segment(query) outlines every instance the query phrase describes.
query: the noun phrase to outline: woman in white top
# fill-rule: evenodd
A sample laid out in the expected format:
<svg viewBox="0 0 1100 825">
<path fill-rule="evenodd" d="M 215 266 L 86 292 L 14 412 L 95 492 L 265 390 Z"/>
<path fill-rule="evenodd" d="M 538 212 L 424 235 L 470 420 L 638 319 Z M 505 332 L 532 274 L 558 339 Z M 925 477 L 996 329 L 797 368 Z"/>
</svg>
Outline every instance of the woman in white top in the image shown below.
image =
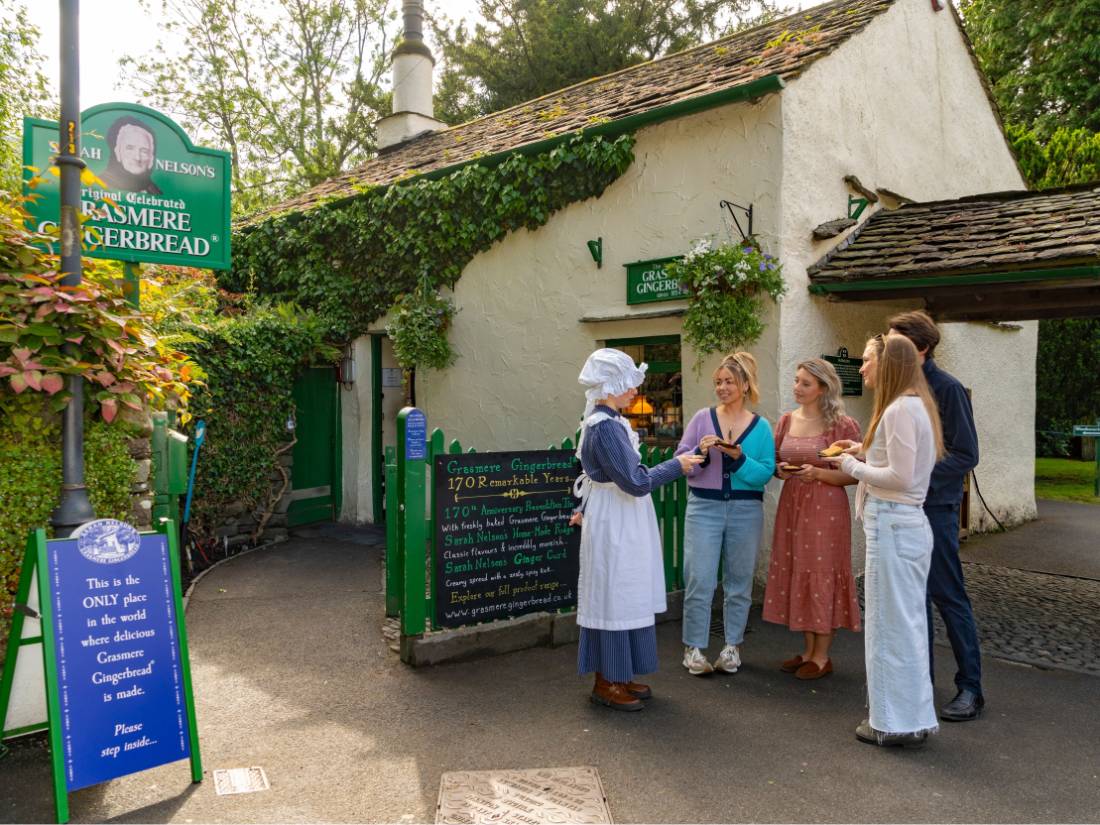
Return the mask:
<svg viewBox="0 0 1100 825">
<path fill-rule="evenodd" d="M 922 508 L 933 466 L 944 451 L 938 411 L 922 372 L 917 349 L 907 338 L 889 335 L 877 362 L 874 378 L 875 398 L 873 416 L 865 437 L 865 461 L 858 460 L 864 445 L 846 442 L 847 453 L 835 460 L 841 470 L 861 482 L 856 505 L 866 533 L 865 597 L 866 601 L 865 640 L 869 717 L 856 728 L 856 737 L 875 745 L 921 746 L 938 727 L 929 672 L 925 591 L 932 550 L 932 532 Z"/>
</svg>

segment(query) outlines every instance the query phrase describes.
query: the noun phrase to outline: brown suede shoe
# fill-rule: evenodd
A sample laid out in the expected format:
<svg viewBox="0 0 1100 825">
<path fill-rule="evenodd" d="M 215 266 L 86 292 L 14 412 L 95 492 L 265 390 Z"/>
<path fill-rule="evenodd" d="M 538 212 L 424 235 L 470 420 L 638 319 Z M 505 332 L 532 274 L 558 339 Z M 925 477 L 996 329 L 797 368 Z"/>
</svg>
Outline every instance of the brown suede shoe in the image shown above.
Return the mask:
<svg viewBox="0 0 1100 825">
<path fill-rule="evenodd" d="M 600 704 L 615 710 L 628 711 L 638 711 L 644 708 L 642 701 L 631 694 L 622 683 L 612 683 L 599 678 L 591 694 L 590 699 L 593 703 Z"/>
<path fill-rule="evenodd" d="M 801 666 L 805 662 L 801 654 L 799 654 L 790 659 L 784 661 L 781 665 L 780 670 L 786 673 L 795 673 Z"/>
<path fill-rule="evenodd" d="M 803 665 L 799 667 L 795 673 L 796 678 L 802 680 L 812 680 L 819 679 L 832 673 L 833 667 L 830 659 L 828 659 L 824 666 L 820 667 L 815 663 L 811 661 L 806 661 Z"/>
<path fill-rule="evenodd" d="M 649 686 L 641 683 L 631 681 L 623 684 L 625 688 L 633 697 L 644 700 L 652 698 L 652 691 Z"/>
</svg>

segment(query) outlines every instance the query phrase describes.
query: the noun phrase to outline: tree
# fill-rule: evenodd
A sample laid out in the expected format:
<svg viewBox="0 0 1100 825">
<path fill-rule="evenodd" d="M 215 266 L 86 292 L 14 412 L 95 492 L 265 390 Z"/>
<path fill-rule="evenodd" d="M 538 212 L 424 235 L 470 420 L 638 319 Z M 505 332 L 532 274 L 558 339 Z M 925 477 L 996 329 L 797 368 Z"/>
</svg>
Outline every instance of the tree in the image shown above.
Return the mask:
<svg viewBox="0 0 1100 825">
<path fill-rule="evenodd" d="M 51 111 L 46 78 L 42 71 L 43 56 L 37 51 L 38 30 L 29 22 L 24 5 L 18 0 L 0 0 L 0 190 L 13 194 L 20 188 L 22 157 L 21 141 L 23 116 L 48 117 L 57 113 Z"/>
<path fill-rule="evenodd" d="M 1100 131 L 1100 0 L 961 0 L 960 7 L 966 27 L 984 71 L 990 79 L 997 102 L 1008 121 L 1034 128 L 1041 139 L 1047 138 L 1060 126 Z"/>
<path fill-rule="evenodd" d="M 764 19 L 780 13 L 772 2 L 755 3 L 750 0 L 479 0 L 478 9 L 485 22 L 477 22 L 471 31 L 464 19 L 457 24 L 442 16 L 432 22 L 442 51 L 443 63 L 436 100 L 436 116 L 451 123 L 506 108 L 596 76 L 606 74 L 689 47 L 743 25 L 750 10 L 760 5 Z"/>
<path fill-rule="evenodd" d="M 172 113 L 191 132 L 232 153 L 234 212 L 243 215 L 335 176 L 369 158 L 375 150 L 374 121 L 389 110 L 389 96 L 379 84 L 389 65 L 394 17 L 386 0 L 269 0 L 262 4 L 245 0 L 159 0 L 164 35 L 182 46 L 181 56 L 159 45 L 152 54 L 123 61 L 132 72 L 139 92 L 153 107 Z"/>
</svg>

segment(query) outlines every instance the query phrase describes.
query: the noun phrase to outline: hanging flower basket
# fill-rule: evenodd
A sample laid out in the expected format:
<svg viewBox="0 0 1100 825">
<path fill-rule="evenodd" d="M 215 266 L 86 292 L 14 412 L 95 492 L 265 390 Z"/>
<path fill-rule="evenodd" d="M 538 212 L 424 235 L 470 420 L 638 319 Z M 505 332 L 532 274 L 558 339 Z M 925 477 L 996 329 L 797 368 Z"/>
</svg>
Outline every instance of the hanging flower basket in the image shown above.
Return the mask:
<svg viewBox="0 0 1100 825">
<path fill-rule="evenodd" d="M 766 309 L 764 302 L 765 296 L 777 301 L 786 291 L 781 264 L 762 250 L 755 238 L 742 243 L 714 246 L 707 240 L 698 241 L 685 257 L 666 266 L 668 276 L 679 280 L 689 294 L 689 304 L 683 323 L 684 336 L 699 355 L 695 365 L 696 372 L 701 371 L 703 359 L 708 355 L 750 346 L 759 339 L 765 327 L 762 317 Z"/>
</svg>

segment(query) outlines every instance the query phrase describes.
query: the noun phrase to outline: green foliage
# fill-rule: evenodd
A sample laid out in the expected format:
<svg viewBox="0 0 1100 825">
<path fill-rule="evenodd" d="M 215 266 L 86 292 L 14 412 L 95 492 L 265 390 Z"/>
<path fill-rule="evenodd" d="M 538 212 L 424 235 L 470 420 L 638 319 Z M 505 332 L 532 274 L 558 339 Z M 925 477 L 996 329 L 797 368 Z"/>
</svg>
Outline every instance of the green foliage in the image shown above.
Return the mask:
<svg viewBox="0 0 1100 825">
<path fill-rule="evenodd" d="M 1096 464 L 1091 461 L 1083 461 L 1060 458 L 1037 458 L 1035 470 L 1035 492 L 1037 498 L 1080 502 L 1100 505 L 1100 497 L 1094 496 L 1094 482 L 1096 471 Z"/>
<path fill-rule="evenodd" d="M 744 243 L 712 247 L 705 241 L 698 243 L 682 260 L 669 263 L 665 268 L 669 277 L 680 281 L 691 294 L 683 325 L 685 340 L 693 346 L 698 356 L 695 367 L 698 372 L 706 355 L 750 346 L 758 340 L 764 329 L 763 315 L 765 295 L 777 301 L 786 291 L 781 265 L 761 249 L 754 239 Z"/>
<path fill-rule="evenodd" d="M 1047 138 L 1061 127 L 1100 131 L 1100 0 L 1075 0 L 1071 2 L 1035 2 L 1031 0 L 961 0 L 960 10 L 982 67 L 989 78 L 1000 109 L 1008 121 L 1034 128 L 1039 136 Z"/>
<path fill-rule="evenodd" d="M 37 50 L 38 30 L 29 21 L 24 4 L 18 0 L 0 0 L 0 190 L 14 195 L 19 189 L 22 176 L 22 118 L 26 116 L 49 117 L 56 114 L 50 109 L 46 78 L 42 71 L 43 57 Z"/>
<path fill-rule="evenodd" d="M 208 325 L 193 329 L 182 347 L 202 366 L 206 374 L 205 385 L 197 390 L 192 405 L 194 415 L 206 423 L 206 437 L 198 463 L 190 527 L 197 536 L 210 536 L 241 502 L 249 511 L 265 503 L 277 459 L 276 452 L 290 438 L 285 423 L 294 415 L 293 382 L 304 366 L 338 359 L 339 351 L 325 344 L 331 330 L 313 314 L 288 306 L 274 307 L 260 304 L 238 315 L 222 315 Z"/>
<path fill-rule="evenodd" d="M 183 409 L 189 397 L 188 383 L 198 374 L 185 355 L 160 341 L 149 327 L 147 317 L 127 303 L 103 266 L 89 260 L 81 285 L 63 286 L 56 257 L 43 254 L 39 247 L 49 239 L 27 230 L 23 224 L 25 213 L 20 202 L 0 192 L 0 412 L 17 396 L 27 391 L 44 393 L 51 397 L 51 409 L 60 410 L 69 402 L 67 376 L 82 376 L 87 380 L 85 396 L 109 423 L 123 407 L 140 414 L 147 404 L 157 409 Z"/>
<path fill-rule="evenodd" d="M 1046 140 L 1042 140 L 1035 131 L 1018 125 L 1008 125 L 1006 133 L 1016 153 L 1025 176 L 1032 187 L 1038 189 L 1092 182 L 1100 179 L 1100 133 L 1084 129 L 1059 128 Z"/>
<path fill-rule="evenodd" d="M 424 286 L 400 297 L 392 310 L 386 330 L 393 343 L 394 353 L 399 364 L 405 368 L 420 366 L 441 370 L 455 361 L 447 336 L 455 311 L 454 302 Z"/>
<path fill-rule="evenodd" d="M 435 24 L 436 39 L 441 43 L 445 65 L 437 94 L 437 117 L 456 124 L 474 116 L 514 106 L 596 76 L 607 74 L 666 54 L 694 46 L 729 29 L 743 25 L 750 11 L 761 10 L 764 17 L 776 15 L 776 4 L 734 0 L 484 0 L 477 7 L 483 22 L 476 23 L 470 32 L 464 20 L 456 25 L 442 17 Z"/>
<path fill-rule="evenodd" d="M 224 287 L 241 293 L 253 286 L 278 300 L 294 301 L 332 322 L 334 340 L 349 340 L 365 332 L 369 323 L 389 310 L 401 296 L 418 288 L 434 291 L 454 285 L 468 261 L 513 230 L 543 226 L 552 213 L 570 203 L 597 196 L 627 169 L 633 159 L 633 136 L 623 136 L 613 141 L 578 136 L 541 155 L 526 156 L 514 153 L 494 168 L 474 163 L 438 179 L 419 178 L 365 191 L 356 198 L 274 218 L 245 228 L 234 235 L 234 270 L 220 279 Z"/>
<path fill-rule="evenodd" d="M 25 395 L 9 406 L 10 414 L 0 419 L 0 537 L 0 625 L 5 625 L 10 614 L 10 603 L 16 589 L 20 564 L 29 531 L 39 527 L 49 528 L 49 517 L 60 499 L 61 467 L 59 421 L 40 396 Z M 124 425 L 87 420 L 85 428 L 85 476 L 96 517 L 129 519 L 131 511 L 131 486 L 134 475 L 134 463 L 130 457 L 129 442 L 134 433 Z"/>
<path fill-rule="evenodd" d="M 122 62 L 143 100 L 154 108 L 174 113 L 191 135 L 232 153 L 233 210 L 238 215 L 251 213 L 366 161 L 375 148 L 374 122 L 389 111 L 389 94 L 379 84 L 389 65 L 395 16 L 387 0 L 275 0 L 262 4 L 237 0 L 148 0 L 157 10 L 162 29 L 173 48 L 159 48 L 140 58 L 126 58 Z"/>
<path fill-rule="evenodd" d="M 1039 322 L 1038 348 L 1036 363 L 1036 431 L 1070 431 L 1073 424 L 1091 423 L 1100 419 L 1100 383 L 1096 380 L 1100 367 L 1100 319 L 1092 318 L 1044 320 Z M 1040 440 L 1036 449 L 1057 453 L 1046 441 Z"/>
</svg>

